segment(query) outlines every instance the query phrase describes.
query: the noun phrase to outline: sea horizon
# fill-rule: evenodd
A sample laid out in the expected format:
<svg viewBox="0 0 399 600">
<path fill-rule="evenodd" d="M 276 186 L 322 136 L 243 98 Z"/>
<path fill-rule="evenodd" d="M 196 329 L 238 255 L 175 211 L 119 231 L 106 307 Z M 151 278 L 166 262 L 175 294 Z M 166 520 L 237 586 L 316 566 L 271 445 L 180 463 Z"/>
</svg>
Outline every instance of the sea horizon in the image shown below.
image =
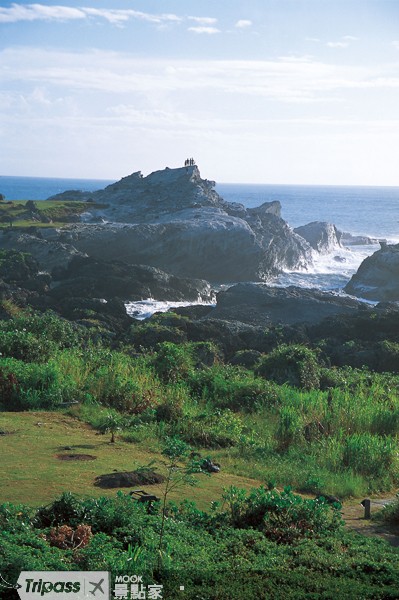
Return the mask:
<svg viewBox="0 0 399 600">
<path fill-rule="evenodd" d="M 305 187 L 362 188 L 368 188 L 399 189 L 399 182 L 397 185 L 379 184 L 372 184 L 354 183 L 350 184 L 340 183 L 297 183 L 275 182 L 252 182 L 248 181 L 244 182 L 228 181 L 215 181 L 216 186 L 220 185 L 249 186 L 271 186 L 278 187 L 282 186 Z M 0 177 L 0 186 L 2 179 L 25 179 L 63 181 L 78 181 L 87 182 L 96 181 L 100 182 L 113 183 L 118 181 L 125 177 L 116 178 L 60 176 L 23 175 L 14 175 L 2 174 Z M 156 171 L 155 169 L 143 177 L 145 177 Z"/>
</svg>

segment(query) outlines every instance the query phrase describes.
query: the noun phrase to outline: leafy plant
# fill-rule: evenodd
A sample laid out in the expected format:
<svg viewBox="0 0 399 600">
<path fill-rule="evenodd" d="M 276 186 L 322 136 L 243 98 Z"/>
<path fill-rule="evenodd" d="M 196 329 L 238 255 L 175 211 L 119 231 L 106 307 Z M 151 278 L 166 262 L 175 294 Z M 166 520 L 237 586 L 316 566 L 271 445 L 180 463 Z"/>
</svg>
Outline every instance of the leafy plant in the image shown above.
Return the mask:
<svg viewBox="0 0 399 600">
<path fill-rule="evenodd" d="M 318 389 L 320 385 L 320 366 L 319 366 L 316 352 L 304 346 L 298 345 L 289 345 L 283 344 L 262 358 L 259 362 L 256 371 L 261 376 L 272 380 L 281 385 L 287 383 L 292 386 L 308 390 L 313 389 Z"/>
</svg>

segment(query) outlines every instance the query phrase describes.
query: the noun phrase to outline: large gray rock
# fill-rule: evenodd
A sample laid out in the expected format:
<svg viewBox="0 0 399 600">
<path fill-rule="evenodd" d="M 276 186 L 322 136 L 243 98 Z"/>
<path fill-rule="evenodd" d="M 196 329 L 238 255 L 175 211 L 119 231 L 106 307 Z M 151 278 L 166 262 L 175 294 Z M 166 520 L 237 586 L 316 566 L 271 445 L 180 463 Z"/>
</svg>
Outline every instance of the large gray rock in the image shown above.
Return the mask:
<svg viewBox="0 0 399 600">
<path fill-rule="evenodd" d="M 304 289 L 293 286 L 286 288 L 271 287 L 265 284 L 241 283 L 217 294 L 217 306 L 209 314 L 209 318 L 238 321 L 252 325 L 265 326 L 272 324 L 280 323 L 289 325 L 299 323 L 316 324 L 325 318 L 340 314 L 357 314 L 359 310 L 368 310 L 367 306 L 357 300 L 314 289 Z"/>
<path fill-rule="evenodd" d="M 346 286 L 345 291 L 349 294 L 370 300 L 379 301 L 399 301 L 399 244 L 391 245 L 381 242 L 381 248 L 362 262 L 356 274 L 354 274 Z"/>
<path fill-rule="evenodd" d="M 333 224 L 326 222 L 317 221 L 295 228 L 294 232 L 304 238 L 311 246 L 315 250 L 322 254 L 328 254 L 342 248 L 340 241 L 341 235 Z"/>
<path fill-rule="evenodd" d="M 88 223 L 89 215 L 85 215 L 86 223 L 72 226 L 63 231 L 62 239 L 80 251 L 102 259 L 120 259 L 130 263 L 146 264 L 164 269 L 182 277 L 192 277 L 221 282 L 259 280 L 267 280 L 282 270 L 306 268 L 312 261 L 311 248 L 305 240 L 294 233 L 280 216 L 280 204 L 276 202 L 265 203 L 260 207 L 247 210 L 242 204 L 225 202 L 214 190 L 214 182 L 201 179 L 198 168 L 194 166 L 155 172 L 144 178 L 138 172 L 94 193 L 75 193 L 71 197 L 82 200 L 92 199 L 105 206 L 101 209 L 91 209 L 87 202 L 93 224 Z"/>
</svg>

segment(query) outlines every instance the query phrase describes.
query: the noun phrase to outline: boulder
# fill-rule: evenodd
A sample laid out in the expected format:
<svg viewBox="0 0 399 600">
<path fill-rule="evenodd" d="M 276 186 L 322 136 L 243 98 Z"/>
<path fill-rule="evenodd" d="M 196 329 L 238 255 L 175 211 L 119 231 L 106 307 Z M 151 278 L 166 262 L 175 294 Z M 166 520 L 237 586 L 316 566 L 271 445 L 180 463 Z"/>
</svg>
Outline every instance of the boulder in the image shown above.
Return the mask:
<svg viewBox="0 0 399 600">
<path fill-rule="evenodd" d="M 242 204 L 225 202 L 214 190 L 214 182 L 202 179 L 196 165 L 177 169 L 167 169 L 142 177 L 140 173 L 135 173 L 99 191 L 79 195 L 80 200 L 92 199 L 105 207 L 100 209 L 89 206 L 85 214 L 85 224 L 72 225 L 63 231 L 63 240 L 82 252 L 103 260 L 123 260 L 129 263 L 150 265 L 170 272 L 181 277 L 191 277 L 219 282 L 258 280 L 267 280 L 284 269 L 305 269 L 312 261 L 311 248 L 305 240 L 294 233 L 280 216 L 280 204 L 276 202 L 264 203 L 260 208 L 246 209 Z"/>
<path fill-rule="evenodd" d="M 295 228 L 294 231 L 308 242 L 312 248 L 322 254 L 328 254 L 341 248 L 341 235 L 335 226 L 331 223 L 319 221 L 315 221 L 303 226 Z"/>
<path fill-rule="evenodd" d="M 322 292 L 316 289 L 304 289 L 292 286 L 287 288 L 272 287 L 265 284 L 241 283 L 217 294 L 217 306 L 210 314 L 208 318 L 239 322 L 257 326 L 267 326 L 279 323 L 287 325 L 302 323 L 315 324 L 328 317 L 338 314 L 355 314 L 361 309 L 366 311 L 369 307 L 354 299 L 340 296 L 327 292 Z"/>
<path fill-rule="evenodd" d="M 394 244 L 390 245 L 380 241 L 381 245 L 379 250 L 364 260 L 357 271 L 345 287 L 345 291 L 349 294 L 362 298 L 375 301 L 399 301 L 399 244 Z"/>
</svg>

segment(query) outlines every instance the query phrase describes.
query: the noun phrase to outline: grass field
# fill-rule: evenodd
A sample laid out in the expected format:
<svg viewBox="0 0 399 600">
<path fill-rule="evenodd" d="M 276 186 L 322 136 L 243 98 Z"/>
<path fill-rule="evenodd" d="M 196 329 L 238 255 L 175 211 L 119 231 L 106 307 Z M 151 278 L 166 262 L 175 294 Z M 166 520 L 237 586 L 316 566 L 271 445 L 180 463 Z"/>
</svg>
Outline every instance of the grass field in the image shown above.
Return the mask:
<svg viewBox="0 0 399 600">
<path fill-rule="evenodd" d="M 0 430 L 7 433 L 0 435 L 1 456 L 0 475 L 2 484 L 0 488 L 0 502 L 24 503 L 33 506 L 43 505 L 59 497 L 63 491 L 70 491 L 84 497 L 115 496 L 117 489 L 106 490 L 93 485 L 96 476 L 117 471 L 131 471 L 148 463 L 152 460 L 162 458 L 160 453 L 146 451 L 139 445 L 125 442 L 117 438 L 116 444 L 110 444 L 110 435 L 98 435 L 90 426 L 62 412 L 32 412 L 10 413 L 5 412 L 0 414 Z M 181 492 L 185 497 L 196 501 L 199 508 L 208 509 L 211 501 L 220 499 L 224 487 L 232 485 L 248 489 L 259 486 L 261 482 L 243 477 L 233 476 L 222 471 L 209 477 L 199 476 L 199 484 L 193 488 L 184 488 Z M 78 461 L 65 461 L 57 459 L 56 455 L 73 453 L 96 456 L 96 460 Z M 182 499 L 178 492 L 170 498 L 176 501 Z M 149 486 L 156 495 L 159 490 L 158 486 Z M 63 450 L 67 446 L 73 450 Z"/>
</svg>

